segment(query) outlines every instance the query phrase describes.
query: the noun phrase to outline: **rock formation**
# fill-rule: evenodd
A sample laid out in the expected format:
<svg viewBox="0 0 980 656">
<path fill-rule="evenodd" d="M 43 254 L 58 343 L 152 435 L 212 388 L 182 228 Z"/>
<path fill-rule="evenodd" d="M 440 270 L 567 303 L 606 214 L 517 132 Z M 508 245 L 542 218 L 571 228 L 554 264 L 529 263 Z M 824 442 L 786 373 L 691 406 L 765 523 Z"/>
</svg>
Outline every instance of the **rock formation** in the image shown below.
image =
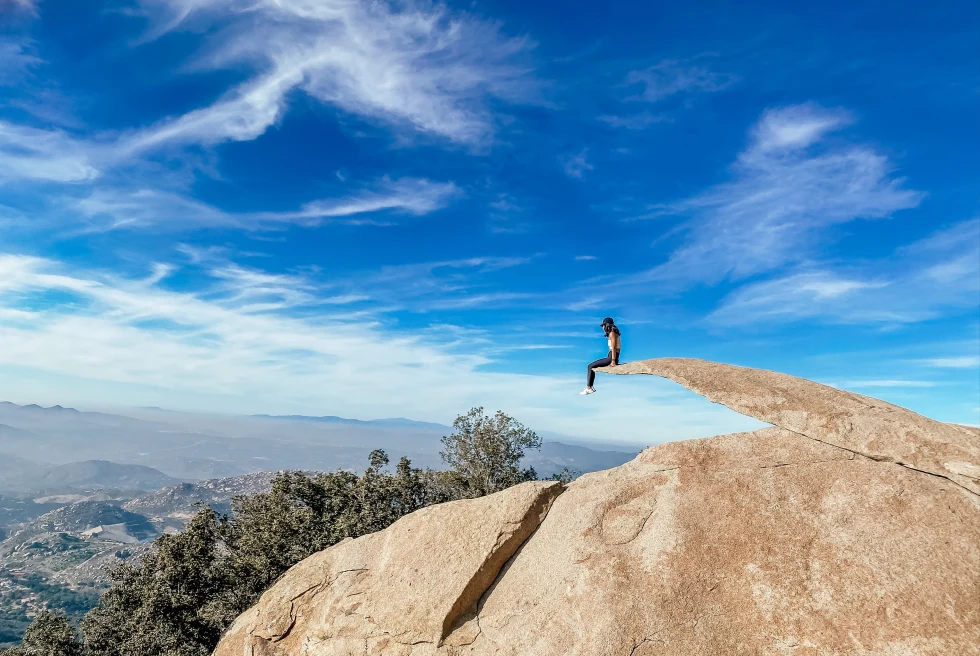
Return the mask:
<svg viewBox="0 0 980 656">
<path fill-rule="evenodd" d="M 781 374 L 693 360 L 664 359 L 625 364 L 608 371 L 621 374 L 646 373 L 668 377 L 733 409 L 775 425 L 759 431 L 655 446 L 622 467 L 586 475 L 564 488 L 556 483 L 528 483 L 485 498 L 433 506 L 403 518 L 386 530 L 334 546 L 296 565 L 228 630 L 215 656 L 466 655 L 550 656 L 569 655 L 839 655 L 888 656 L 980 654 L 980 431 L 934 421 L 890 404 Z"/>
</svg>

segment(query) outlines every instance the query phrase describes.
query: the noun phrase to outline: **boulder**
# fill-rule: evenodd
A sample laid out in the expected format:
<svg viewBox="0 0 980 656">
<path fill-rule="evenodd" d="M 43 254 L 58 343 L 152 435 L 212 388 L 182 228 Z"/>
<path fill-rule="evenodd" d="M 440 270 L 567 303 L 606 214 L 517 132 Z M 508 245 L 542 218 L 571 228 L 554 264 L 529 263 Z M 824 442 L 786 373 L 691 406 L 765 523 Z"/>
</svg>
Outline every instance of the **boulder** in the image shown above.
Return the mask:
<svg viewBox="0 0 980 656">
<path fill-rule="evenodd" d="M 715 655 L 839 655 L 888 656 L 980 654 L 980 498 L 977 494 L 980 435 L 968 428 L 936 422 L 896 406 L 785 375 L 699 361 L 671 359 L 633 363 L 610 369 L 617 373 L 651 373 L 672 378 L 720 403 L 776 425 L 759 431 L 653 446 L 622 467 L 583 476 L 567 486 L 531 482 L 485 498 L 439 505 L 409 515 L 382 532 L 341 543 L 296 565 L 232 626 L 219 645 L 215 656 L 315 656 L 392 654 L 396 656 Z"/>
<path fill-rule="evenodd" d="M 410 654 L 415 647 L 439 645 L 451 632 L 456 618 L 474 613 L 481 594 L 492 584 L 500 570 L 539 525 L 563 487 L 558 482 L 531 482 L 479 499 L 453 502 L 427 507 L 400 519 L 383 531 L 343 542 L 299 562 L 263 595 L 259 603 L 236 620 L 215 653 L 257 656 L 277 654 Z"/>
</svg>

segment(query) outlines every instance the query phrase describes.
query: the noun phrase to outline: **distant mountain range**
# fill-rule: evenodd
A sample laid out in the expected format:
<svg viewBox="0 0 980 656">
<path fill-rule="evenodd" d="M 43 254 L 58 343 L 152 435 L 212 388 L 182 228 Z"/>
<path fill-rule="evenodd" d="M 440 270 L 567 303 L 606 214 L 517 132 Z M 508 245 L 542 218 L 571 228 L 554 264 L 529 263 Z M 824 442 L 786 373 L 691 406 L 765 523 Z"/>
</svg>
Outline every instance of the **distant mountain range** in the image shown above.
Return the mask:
<svg viewBox="0 0 980 656">
<path fill-rule="evenodd" d="M 539 474 L 546 475 L 559 472 L 566 467 L 573 473 L 580 474 L 617 467 L 631 460 L 636 457 L 637 452 L 607 451 L 600 451 L 581 446 L 549 441 L 545 441 L 539 451 L 530 451 L 525 454 L 525 462 L 535 468 Z"/>
<path fill-rule="evenodd" d="M 72 408 L 0 403 L 0 453 L 31 462 L 12 467 L 0 466 L 0 489 L 31 489 L 99 485 L 124 489 L 149 489 L 170 485 L 177 480 L 206 480 L 230 477 L 256 471 L 365 469 L 370 451 L 383 448 L 393 462 L 406 455 L 415 466 L 437 468 L 442 467 L 440 438 L 452 431 L 450 426 L 401 418 L 362 420 L 331 416 L 210 416 L 146 408 L 129 410 L 127 415 L 79 411 Z M 594 443 L 567 444 L 561 436 L 547 434 L 543 449 L 527 453 L 526 463 L 546 477 L 567 467 L 578 473 L 613 467 L 634 457 L 637 452 Z M 157 470 L 100 470 L 93 464 L 57 472 L 51 467 L 89 461 L 108 461 L 119 465 L 148 467 Z"/>
<path fill-rule="evenodd" d="M 386 427 L 398 427 L 417 428 L 449 432 L 453 431 L 452 427 L 436 423 L 418 421 L 402 418 L 392 418 L 369 420 L 363 420 L 353 419 L 336 416 L 275 415 L 256 414 L 251 416 L 258 419 L 274 419 L 278 420 L 312 422 L 345 425 L 360 425 Z"/>
<path fill-rule="evenodd" d="M 178 484 L 180 480 L 169 476 L 151 467 L 133 464 L 120 464 L 104 460 L 90 460 L 81 462 L 55 466 L 48 470 L 41 478 L 41 483 L 47 488 L 81 487 L 86 488 L 111 488 L 141 490 L 154 490 L 167 486 Z"/>
<path fill-rule="evenodd" d="M 0 491 L 14 491 L 23 490 L 28 485 L 32 485 L 40 481 L 47 471 L 49 466 L 8 453 L 0 453 Z M 10 427 L 0 426 L 0 446 L 6 445 L 6 437 L 3 430 Z"/>
<path fill-rule="evenodd" d="M 46 491 L 51 495 L 60 490 L 86 489 L 155 490 L 165 486 L 179 484 L 181 480 L 169 476 L 151 467 L 143 465 L 121 464 L 103 460 L 92 460 L 56 465 L 40 463 L 9 454 L 0 453 L 0 492 L 16 492 L 21 493 Z"/>
<path fill-rule="evenodd" d="M 21 406 L 10 402 L 0 402 L 0 410 L 11 410 L 23 413 L 32 413 L 36 412 L 53 413 L 57 413 L 61 412 L 75 414 L 80 414 L 79 410 L 72 408 L 67 408 L 57 405 L 45 407 L 35 404 L 30 404 Z"/>
</svg>

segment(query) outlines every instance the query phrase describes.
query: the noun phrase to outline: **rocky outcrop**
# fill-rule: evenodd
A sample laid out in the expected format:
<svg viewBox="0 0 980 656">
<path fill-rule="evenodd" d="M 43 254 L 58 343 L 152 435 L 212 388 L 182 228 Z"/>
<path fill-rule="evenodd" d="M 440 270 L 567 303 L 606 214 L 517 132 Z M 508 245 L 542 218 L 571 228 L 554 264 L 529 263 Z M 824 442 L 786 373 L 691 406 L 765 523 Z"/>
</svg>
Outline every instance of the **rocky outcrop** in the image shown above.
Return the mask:
<svg viewBox="0 0 980 656">
<path fill-rule="evenodd" d="M 384 531 L 344 542 L 298 563 L 262 597 L 260 604 L 238 618 L 218 649 L 218 654 L 285 654 L 412 653 L 412 649 L 439 645 L 451 634 L 457 622 L 475 614 L 480 595 L 488 589 L 505 563 L 538 527 L 563 487 L 557 482 L 533 482 L 482 499 L 452 502 L 422 509 L 396 522 Z"/>
<path fill-rule="evenodd" d="M 444 504 L 414 513 L 381 532 L 337 545 L 295 566 L 234 624 L 217 649 L 216 656 L 441 655 L 615 655 L 630 656 L 715 654 L 900 656 L 980 653 L 980 506 L 975 469 L 980 463 L 980 436 L 967 428 L 939 423 L 889 404 L 784 375 L 690 360 L 657 360 L 618 366 L 615 372 L 662 374 L 744 413 L 778 425 L 759 431 L 655 446 L 622 467 L 583 476 L 565 488 L 549 483 L 530 483 L 481 499 Z"/>
<path fill-rule="evenodd" d="M 812 439 L 828 443 L 875 460 L 891 462 L 948 479 L 980 495 L 980 467 L 977 458 L 979 429 L 938 422 L 886 402 L 776 372 L 682 358 L 665 358 L 635 362 L 599 370 L 619 374 L 651 374 L 671 379 L 714 402 L 722 404 L 738 412 L 781 427 Z"/>
</svg>

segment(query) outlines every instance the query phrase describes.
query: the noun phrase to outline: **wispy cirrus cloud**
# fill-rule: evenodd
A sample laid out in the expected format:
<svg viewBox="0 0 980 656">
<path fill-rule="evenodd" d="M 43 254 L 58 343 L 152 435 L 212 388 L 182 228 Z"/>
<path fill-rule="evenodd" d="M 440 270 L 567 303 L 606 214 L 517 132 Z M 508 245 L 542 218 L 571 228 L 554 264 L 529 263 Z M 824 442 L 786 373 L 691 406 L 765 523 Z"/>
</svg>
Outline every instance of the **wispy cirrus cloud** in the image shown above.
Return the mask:
<svg viewBox="0 0 980 656">
<path fill-rule="evenodd" d="M 411 309 L 417 312 L 427 313 L 438 309 L 457 309 L 495 306 L 530 299 L 533 295 L 520 291 L 499 291 L 491 288 L 490 281 L 495 274 L 517 267 L 525 266 L 534 261 L 534 257 L 517 257 L 479 256 L 447 260 L 384 266 L 376 271 L 356 272 L 350 280 L 345 281 L 345 289 L 352 293 L 371 293 L 375 299 L 394 309 Z"/>
<path fill-rule="evenodd" d="M 0 3 L 0 15 L 2 15 L 4 10 L 13 11 L 17 11 L 25 13 L 29 15 L 36 15 L 40 0 L 7 0 L 7 3 Z"/>
<path fill-rule="evenodd" d="M 660 216 L 691 216 L 685 226 L 688 236 L 684 243 L 673 252 L 666 263 L 649 272 L 650 277 L 694 282 L 715 283 L 726 277 L 738 279 L 777 269 L 813 256 L 825 240 L 825 229 L 860 219 L 881 219 L 919 204 L 924 194 L 906 187 L 903 179 L 893 176 L 893 163 L 869 146 L 830 142 L 826 138 L 854 121 L 849 113 L 809 104 L 767 110 L 750 132 L 750 142 L 732 167 L 733 180 L 681 201 L 652 207 Z"/>
<path fill-rule="evenodd" d="M 419 216 L 427 214 L 446 206 L 453 199 L 461 195 L 463 191 L 452 182 L 436 182 L 425 179 L 403 178 L 396 180 L 384 179 L 373 188 L 364 189 L 350 196 L 336 199 L 320 200 L 305 204 L 298 212 L 253 212 L 249 217 L 261 223 L 280 222 L 292 222 L 304 225 L 317 225 L 327 221 L 342 219 L 349 223 L 367 221 L 353 217 L 372 214 L 390 212 Z"/>
<path fill-rule="evenodd" d="M 594 166 L 588 161 L 588 147 L 581 149 L 580 152 L 559 157 L 560 162 L 566 175 L 572 178 L 579 179 L 583 179 L 586 173 L 593 170 Z"/>
<path fill-rule="evenodd" d="M 757 309 L 788 316 L 796 313 L 779 309 L 779 298 L 795 307 L 800 287 L 817 299 L 831 299 L 863 289 L 886 286 L 889 282 L 865 275 L 853 278 L 847 272 L 799 267 L 818 258 L 832 240 L 830 232 L 834 227 L 861 219 L 884 219 L 899 211 L 918 206 L 925 194 L 907 187 L 904 179 L 895 176 L 892 162 L 869 146 L 830 138 L 855 121 L 851 114 L 810 103 L 766 110 L 748 132 L 748 143 L 731 166 L 731 180 L 679 201 L 645 205 L 642 216 L 632 216 L 630 220 L 657 220 L 665 226 L 653 243 L 660 248 L 675 242 L 663 263 L 637 272 L 613 276 L 600 276 L 580 283 L 576 293 L 618 298 L 654 293 L 666 296 L 700 285 L 715 285 L 724 281 L 735 282 L 783 271 L 779 278 L 756 283 L 755 294 L 731 295 L 712 320 L 732 321 L 729 309 L 757 304 Z"/>
<path fill-rule="evenodd" d="M 601 115 L 597 117 L 597 120 L 610 126 L 610 127 L 631 130 L 643 130 L 657 123 L 663 122 L 669 120 L 664 116 L 656 115 L 648 111 L 644 111 L 636 114 L 620 115 Z"/>
<path fill-rule="evenodd" d="M 354 224 L 392 222 L 398 214 L 420 216 L 444 207 L 463 192 L 453 184 L 419 179 L 404 178 L 396 180 L 384 179 L 373 185 L 338 198 L 318 200 L 307 203 L 297 210 L 240 212 L 228 212 L 185 195 L 158 189 L 125 189 L 103 188 L 68 203 L 68 210 L 87 222 L 86 231 L 147 228 L 174 230 L 221 226 L 253 230 L 268 229 L 289 224 L 311 227 L 330 222 Z"/>
<path fill-rule="evenodd" d="M 500 24 L 436 4 L 334 1 L 312 4 L 303 0 L 147 0 L 141 3 L 151 22 L 152 39 L 183 27 L 212 29 L 209 44 L 183 72 L 217 69 L 245 69 L 251 76 L 209 104 L 146 126 L 114 129 L 111 133 L 78 133 L 4 121 L 0 123 L 0 180 L 32 180 L 56 182 L 86 182 L 111 169 L 124 169 L 159 149 L 255 140 L 284 118 L 291 98 L 300 93 L 355 117 L 389 126 L 401 134 L 425 134 L 477 149 L 491 142 L 498 126 L 495 105 L 538 101 L 538 85 L 526 56 L 534 45 L 525 38 L 504 35 Z M 29 68 L 39 63 L 23 39 L 0 39 L 0 84 L 19 82 Z"/>
<path fill-rule="evenodd" d="M 25 38 L 0 37 L 0 87 L 20 84 L 33 68 L 41 64 L 42 60 L 32 52 L 29 41 Z"/>
<path fill-rule="evenodd" d="M 717 70 L 711 66 L 711 57 L 703 56 L 691 59 L 666 59 L 646 68 L 631 71 L 627 74 L 624 86 L 630 91 L 627 100 L 655 103 L 680 94 L 703 93 L 713 93 L 731 86 L 739 81 L 739 77 L 734 74 Z"/>
<path fill-rule="evenodd" d="M 526 208 L 512 196 L 505 193 L 500 193 L 495 200 L 488 203 L 488 228 L 492 233 L 501 234 L 520 235 L 531 231 L 534 227 L 526 218 Z"/>
<path fill-rule="evenodd" d="M 167 119 L 148 128 L 132 131 L 118 141 L 117 152 L 124 157 L 131 157 L 163 145 L 179 146 L 189 144 L 213 145 L 227 141 L 248 141 L 257 138 L 281 118 L 286 108 L 285 95 L 303 81 L 304 75 L 300 66 L 290 69 L 276 70 L 271 74 L 231 92 L 228 97 L 204 108 L 194 110 L 175 119 Z"/>
<path fill-rule="evenodd" d="M 18 180 L 47 181 L 65 183 L 82 183 L 94 180 L 101 173 L 93 161 L 93 150 L 99 148 L 76 138 L 61 130 L 34 128 L 0 120 L 0 184 Z"/>
<path fill-rule="evenodd" d="M 746 284 L 728 295 L 708 318 L 710 322 L 725 325 L 758 325 L 787 323 L 804 319 L 843 324 L 899 324 L 923 321 L 966 311 L 980 312 L 980 220 L 973 219 L 959 223 L 900 249 L 891 258 L 847 266 L 816 265 L 768 280 Z"/>
<path fill-rule="evenodd" d="M 301 307 L 332 306 L 345 306 L 371 300 L 366 294 L 323 294 L 325 290 L 304 275 L 278 273 L 274 274 L 229 262 L 209 269 L 208 273 L 216 281 L 209 292 L 223 294 L 227 302 L 237 305 L 239 311 L 250 313 L 286 310 Z M 160 280 L 151 278 L 148 282 L 157 282 Z"/>
<path fill-rule="evenodd" d="M 969 355 L 967 356 L 941 357 L 924 359 L 917 361 L 920 364 L 930 367 L 945 369 L 980 369 L 980 355 Z"/>
<path fill-rule="evenodd" d="M 289 94 L 296 90 L 348 113 L 399 128 L 408 128 L 472 147 L 487 144 L 497 128 L 491 105 L 495 102 L 528 102 L 538 97 L 532 70 L 524 57 L 534 45 L 525 38 L 504 36 L 500 25 L 438 4 L 408 2 L 400 4 L 333 1 L 313 4 L 304 0 L 264 0 L 245 2 L 230 0 L 146 0 L 143 4 L 155 21 L 157 33 L 190 25 L 232 20 L 232 26 L 218 31 L 215 44 L 195 62 L 198 67 L 252 66 L 258 75 L 213 104 L 130 134 L 122 147 L 135 152 L 169 143 L 215 143 L 225 140 L 252 140 L 277 122 L 286 110 Z"/>
<path fill-rule="evenodd" d="M 540 296 L 539 294 L 515 292 L 488 292 L 490 293 L 460 295 L 454 298 L 441 298 L 430 301 L 425 304 L 425 311 L 453 310 L 500 307 L 512 307 L 515 301 L 526 301 Z"/>
<path fill-rule="evenodd" d="M 863 280 L 829 271 L 805 271 L 746 285 L 728 295 L 708 317 L 709 322 L 725 325 L 764 325 L 770 322 L 780 323 L 817 318 L 857 323 L 910 320 L 922 318 L 895 313 L 891 308 L 862 307 L 859 312 L 851 312 L 862 304 L 858 299 L 867 298 L 869 292 L 885 288 L 892 283 L 885 280 Z"/>
<path fill-rule="evenodd" d="M 703 55 L 686 59 L 667 58 L 647 67 L 631 70 L 614 90 L 617 102 L 622 104 L 622 112 L 602 114 L 596 117 L 598 121 L 616 129 L 635 131 L 644 130 L 655 124 L 671 120 L 671 116 L 660 106 L 656 114 L 648 109 L 637 110 L 636 105 L 664 105 L 671 101 L 681 101 L 686 104 L 696 95 L 720 92 L 736 84 L 741 79 L 733 73 L 718 70 L 715 66 L 715 57 L 711 55 Z"/>
</svg>

